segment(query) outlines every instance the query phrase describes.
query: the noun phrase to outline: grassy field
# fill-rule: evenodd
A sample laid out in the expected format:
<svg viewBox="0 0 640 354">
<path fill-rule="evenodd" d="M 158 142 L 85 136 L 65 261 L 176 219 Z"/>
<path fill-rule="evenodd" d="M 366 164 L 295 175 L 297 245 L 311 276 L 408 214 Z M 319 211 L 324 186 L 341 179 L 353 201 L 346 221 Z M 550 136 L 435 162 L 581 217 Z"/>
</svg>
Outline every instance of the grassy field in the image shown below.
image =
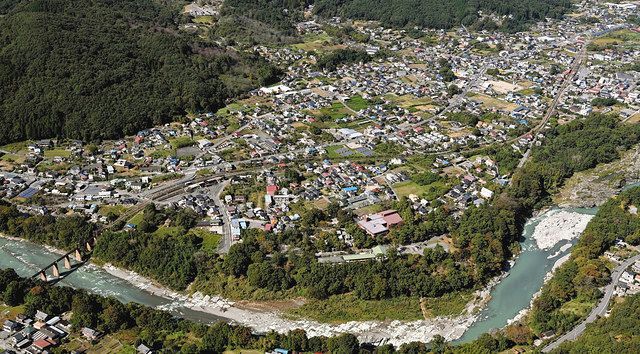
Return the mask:
<svg viewBox="0 0 640 354">
<path fill-rule="evenodd" d="M 97 213 L 103 216 L 114 215 L 118 216 L 123 214 L 127 209 L 128 208 L 122 205 L 101 205 Z"/>
<path fill-rule="evenodd" d="M 24 141 L 20 142 L 17 142 L 8 144 L 0 147 L 0 151 L 1 150 L 7 151 L 15 153 L 19 152 L 19 151 L 27 148 L 27 146 L 32 142 L 28 141 Z"/>
<path fill-rule="evenodd" d="M 342 103 L 338 102 L 334 102 L 330 107 L 325 107 L 319 110 L 321 115 L 326 115 L 330 117 L 334 120 L 341 119 L 350 115 L 349 111 Z"/>
<path fill-rule="evenodd" d="M 412 95 L 408 94 L 403 96 L 390 95 L 386 96 L 387 99 L 402 108 L 409 109 L 423 110 L 427 110 L 435 108 L 433 104 L 433 100 L 431 98 L 427 97 L 418 98 Z"/>
<path fill-rule="evenodd" d="M 123 348 L 122 343 L 118 340 L 109 336 L 104 338 L 97 344 L 87 351 L 87 353 L 116 353 L 120 352 Z"/>
<path fill-rule="evenodd" d="M 217 251 L 219 243 L 222 237 L 221 235 L 202 229 L 192 229 L 190 232 L 194 234 L 203 239 L 202 250 L 209 252 L 213 252 Z"/>
<path fill-rule="evenodd" d="M 379 204 L 375 204 L 360 208 L 354 211 L 355 215 L 361 216 L 376 213 L 384 210 L 385 209 L 383 205 Z"/>
<path fill-rule="evenodd" d="M 605 36 L 594 39 L 593 43 L 600 46 L 616 43 L 629 44 L 640 44 L 640 33 L 635 32 L 627 29 L 617 31 L 613 32 Z"/>
<path fill-rule="evenodd" d="M 154 236 L 161 237 L 173 237 L 177 236 L 182 232 L 182 228 L 180 227 L 169 227 L 161 226 L 154 232 Z"/>
<path fill-rule="evenodd" d="M 421 300 L 416 297 L 402 297 L 393 299 L 377 300 L 361 300 L 350 294 L 332 296 L 326 300 L 312 300 L 297 308 L 286 311 L 286 315 L 292 318 L 306 318 L 325 323 L 342 323 L 350 321 L 364 321 L 375 320 L 379 321 L 390 320 L 402 320 L 407 321 L 420 320 L 426 317 L 449 316 L 459 315 L 463 313 L 467 304 L 474 298 L 471 292 L 460 292 L 445 295 L 439 298 L 426 298 Z"/>
<path fill-rule="evenodd" d="M 425 308 L 425 317 L 450 316 L 461 315 L 469 302 L 473 300 L 473 294 L 470 292 L 458 292 L 456 293 L 450 293 L 438 298 L 426 298 L 422 299 L 422 306 Z"/>
<path fill-rule="evenodd" d="M 212 16 L 197 16 L 199 17 L 195 17 L 193 20 L 194 23 L 203 24 L 210 24 L 208 25 L 214 24 L 214 17 Z"/>
<path fill-rule="evenodd" d="M 323 32 L 318 34 L 307 34 L 303 36 L 303 43 L 298 43 L 293 45 L 294 48 L 306 51 L 317 51 L 328 50 L 334 47 L 331 43 L 331 37 L 327 34 Z"/>
<path fill-rule="evenodd" d="M 422 186 L 412 181 L 405 181 L 403 182 L 397 183 L 392 186 L 396 194 L 400 197 L 409 196 L 410 194 L 414 194 L 420 197 L 422 197 L 428 200 L 432 200 L 437 198 L 441 196 L 449 190 L 449 188 L 446 183 L 447 182 L 439 181 L 435 182 L 428 185 Z"/>
<path fill-rule="evenodd" d="M 403 197 L 408 196 L 412 194 L 419 196 L 427 192 L 427 186 L 422 186 L 412 181 L 403 181 L 405 182 L 400 182 L 393 185 L 393 188 L 398 197 Z"/>
<path fill-rule="evenodd" d="M 127 223 L 130 224 L 138 225 L 142 222 L 143 218 L 143 211 L 141 211 L 136 214 L 130 219 L 129 219 Z"/>
<path fill-rule="evenodd" d="M 159 183 L 171 180 L 178 179 L 184 176 L 183 174 L 177 173 L 165 173 L 167 174 L 157 175 L 152 177 L 151 179 L 151 183 L 156 184 L 154 183 Z"/>
<path fill-rule="evenodd" d="M 587 315 L 595 305 L 595 301 L 582 301 L 579 299 L 574 299 L 562 305 L 559 312 L 567 313 L 571 313 L 577 315 L 575 316 L 583 317 Z"/>
<path fill-rule="evenodd" d="M 326 300 L 312 300 L 308 302 L 301 307 L 289 310 L 286 315 L 293 318 L 306 318 L 325 323 L 342 323 L 350 321 L 381 320 L 419 320 L 424 318 L 420 306 L 420 300 L 416 297 L 408 297 L 385 300 L 361 300 L 352 295 L 346 294 L 333 296 Z"/>
<path fill-rule="evenodd" d="M 185 136 L 181 136 L 173 139 L 170 139 L 170 143 L 173 148 L 176 149 L 190 146 L 195 145 L 196 142 L 190 138 Z"/>
<path fill-rule="evenodd" d="M 519 93 L 526 96 L 530 96 L 534 94 L 535 94 L 535 90 L 531 88 L 526 88 L 517 92 Z"/>
<path fill-rule="evenodd" d="M 370 105 L 368 101 L 363 98 L 361 98 L 363 97 L 358 95 L 353 97 L 352 97 L 345 102 L 348 107 L 355 111 L 359 111 L 365 109 Z"/>
<path fill-rule="evenodd" d="M 44 151 L 44 155 L 46 158 L 61 157 L 67 158 L 71 156 L 71 151 L 69 151 L 65 149 L 53 149 L 51 150 L 46 150 Z"/>
<path fill-rule="evenodd" d="M 25 159 L 24 155 L 16 154 L 6 154 L 1 157 L 2 161 L 10 162 L 15 163 L 21 164 L 22 163 L 26 160 Z"/>
<path fill-rule="evenodd" d="M 309 130 L 309 126 L 308 125 L 301 122 L 295 122 L 290 125 L 297 130 Z"/>
<path fill-rule="evenodd" d="M 236 102 L 234 102 L 220 109 L 216 112 L 216 115 L 223 116 L 229 115 L 230 113 L 239 111 L 243 111 L 245 108 L 244 106 Z"/>
<path fill-rule="evenodd" d="M 150 156 L 154 158 L 155 159 L 166 158 L 171 156 L 175 156 L 176 152 L 176 149 L 170 149 L 160 148 L 150 153 Z"/>
<path fill-rule="evenodd" d="M 17 315 L 23 313 L 25 309 L 23 305 L 13 307 L 2 304 L 0 304 L 0 319 L 3 320 L 11 319 L 12 321 L 16 316 Z"/>
</svg>

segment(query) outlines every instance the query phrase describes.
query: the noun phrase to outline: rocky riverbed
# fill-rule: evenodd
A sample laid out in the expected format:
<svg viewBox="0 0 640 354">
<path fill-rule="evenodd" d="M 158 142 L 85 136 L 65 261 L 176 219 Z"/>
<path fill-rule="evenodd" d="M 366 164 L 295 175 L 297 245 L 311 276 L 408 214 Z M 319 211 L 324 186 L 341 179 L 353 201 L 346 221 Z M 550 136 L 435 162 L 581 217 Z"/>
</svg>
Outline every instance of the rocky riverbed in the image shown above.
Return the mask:
<svg viewBox="0 0 640 354">
<path fill-rule="evenodd" d="M 554 198 L 554 203 L 561 207 L 590 207 L 599 206 L 621 190 L 626 186 L 640 181 L 640 146 L 624 153 L 621 159 L 607 164 L 602 164 L 592 169 L 574 174 L 572 177 L 565 182 L 564 186 Z"/>
<path fill-rule="evenodd" d="M 332 336 L 341 333 L 351 333 L 357 336 L 360 341 L 371 343 L 390 343 L 396 346 L 413 341 L 429 342 L 435 335 L 440 335 L 449 340 L 454 340 L 462 336 L 465 331 L 476 319 L 477 310 L 489 299 L 489 288 L 476 292 L 475 296 L 476 300 L 468 305 L 463 315 L 448 317 L 437 317 L 430 319 L 414 321 L 352 321 L 340 324 L 330 324 L 307 320 L 297 320 L 284 317 L 281 313 L 273 311 L 261 311 L 248 308 L 217 296 L 212 296 L 195 293 L 191 295 L 185 295 L 171 291 L 136 273 L 108 265 L 102 267 L 112 275 L 125 280 L 146 291 L 172 300 L 170 304 L 161 306 L 160 309 L 171 310 L 181 307 L 210 314 L 226 319 L 231 322 L 251 327 L 258 333 L 265 333 L 272 330 L 281 333 L 286 333 L 292 330 L 300 328 L 305 330 L 309 336 Z"/>
<path fill-rule="evenodd" d="M 584 230 L 589 222 L 593 217 L 593 215 L 583 214 L 575 212 L 563 210 L 552 210 L 547 212 L 547 217 L 542 220 L 536 227 L 532 236 L 535 239 L 537 247 L 542 250 L 550 249 L 563 240 L 571 240 L 577 238 Z"/>
</svg>

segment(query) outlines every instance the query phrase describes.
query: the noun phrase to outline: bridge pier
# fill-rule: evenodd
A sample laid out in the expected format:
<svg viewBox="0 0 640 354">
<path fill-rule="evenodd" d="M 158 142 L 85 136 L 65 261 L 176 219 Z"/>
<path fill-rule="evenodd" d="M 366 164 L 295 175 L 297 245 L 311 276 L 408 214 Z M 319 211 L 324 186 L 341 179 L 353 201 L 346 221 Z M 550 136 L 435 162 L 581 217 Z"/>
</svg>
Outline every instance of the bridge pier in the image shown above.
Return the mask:
<svg viewBox="0 0 640 354">
<path fill-rule="evenodd" d="M 71 260 L 69 256 L 68 255 L 64 257 L 64 265 L 65 269 L 66 269 L 70 270 L 72 266 L 71 265 Z"/>
<path fill-rule="evenodd" d="M 60 273 L 59 268 L 56 262 L 51 266 L 52 270 L 53 276 L 57 278 L 60 277 Z"/>
<path fill-rule="evenodd" d="M 38 278 L 45 282 L 49 281 L 49 277 L 47 275 L 48 270 L 51 269 L 52 276 L 58 279 L 62 279 L 59 262 L 62 261 L 64 266 L 67 270 L 72 271 L 86 261 L 90 256 L 97 239 L 95 236 L 86 242 L 84 246 L 80 246 L 69 252 L 61 256 L 32 276 L 32 278 Z M 71 272 L 67 272 L 63 274 L 65 276 Z M 88 253 L 84 252 L 85 247 Z M 73 259 L 78 263 L 74 264 Z"/>
</svg>

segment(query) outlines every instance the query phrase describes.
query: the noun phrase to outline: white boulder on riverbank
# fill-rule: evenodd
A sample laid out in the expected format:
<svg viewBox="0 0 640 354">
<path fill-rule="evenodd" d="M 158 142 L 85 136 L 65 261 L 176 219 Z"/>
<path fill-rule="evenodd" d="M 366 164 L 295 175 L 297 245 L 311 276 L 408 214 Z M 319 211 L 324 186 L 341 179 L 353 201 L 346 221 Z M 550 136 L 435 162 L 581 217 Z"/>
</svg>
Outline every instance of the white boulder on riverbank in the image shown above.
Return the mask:
<svg viewBox="0 0 640 354">
<path fill-rule="evenodd" d="M 587 225 L 594 215 L 583 214 L 576 212 L 561 210 L 553 210 L 547 212 L 547 216 L 535 227 L 532 237 L 536 242 L 538 248 L 544 250 L 553 248 L 559 242 L 563 240 L 571 240 L 578 237 L 585 229 Z"/>
</svg>

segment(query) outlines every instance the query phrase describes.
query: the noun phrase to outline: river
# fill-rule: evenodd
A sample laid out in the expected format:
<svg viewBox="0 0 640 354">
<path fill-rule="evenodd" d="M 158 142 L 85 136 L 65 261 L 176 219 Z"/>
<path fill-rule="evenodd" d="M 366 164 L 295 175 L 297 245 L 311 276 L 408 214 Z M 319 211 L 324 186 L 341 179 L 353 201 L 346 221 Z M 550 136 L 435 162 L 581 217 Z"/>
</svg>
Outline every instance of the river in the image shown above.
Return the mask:
<svg viewBox="0 0 640 354">
<path fill-rule="evenodd" d="M 549 250 L 539 250 L 531 236 L 535 228 L 549 213 L 543 213 L 527 221 L 523 235 L 522 251 L 509 271 L 507 276 L 491 291 L 491 298 L 487 305 L 480 313 L 478 318 L 457 342 L 469 342 L 480 335 L 503 327 L 524 309 L 528 308 L 533 295 L 540 290 L 546 274 L 550 271 L 556 261 L 570 252 L 568 244 L 573 244 L 577 240 L 561 241 Z M 123 302 L 135 302 L 149 306 L 167 310 L 174 314 L 187 319 L 204 323 L 210 323 L 222 319 L 216 315 L 190 309 L 184 306 L 184 300 L 177 298 L 169 298 L 153 294 L 92 264 L 87 264 L 66 277 L 60 284 L 77 288 L 81 288 L 100 295 L 113 297 Z M 32 275 L 59 255 L 43 247 L 26 241 L 4 238 L 0 238 L 0 268 L 14 268 L 19 275 L 27 277 Z M 563 210 L 594 215 L 597 208 L 587 209 L 564 208 Z"/>
<path fill-rule="evenodd" d="M 479 314 L 479 318 L 464 334 L 457 342 L 462 343 L 472 341 L 482 334 L 496 330 L 505 326 L 523 310 L 529 307 L 532 298 L 541 288 L 546 274 L 550 272 L 555 262 L 572 251 L 565 245 L 577 243 L 577 239 L 561 241 L 549 250 L 540 250 L 532 236 L 536 227 L 550 212 L 545 212 L 536 217 L 530 219 L 525 225 L 523 235 L 522 251 L 509 271 L 508 276 L 495 286 L 491 293 L 491 298 L 487 305 Z M 584 214 L 595 215 L 597 208 L 563 208 L 563 210 Z"/>
<path fill-rule="evenodd" d="M 180 299 L 173 299 L 155 295 L 107 272 L 103 269 L 92 264 L 86 264 L 64 278 L 59 284 L 75 288 L 84 289 L 96 294 L 113 297 L 124 303 L 134 302 L 153 307 L 165 309 L 178 316 L 198 322 L 209 323 L 222 319 L 212 314 L 192 310 L 182 305 Z M 60 256 L 44 247 L 27 241 L 6 238 L 0 237 L 0 268 L 13 268 L 20 276 L 27 277 L 31 276 Z"/>
</svg>

